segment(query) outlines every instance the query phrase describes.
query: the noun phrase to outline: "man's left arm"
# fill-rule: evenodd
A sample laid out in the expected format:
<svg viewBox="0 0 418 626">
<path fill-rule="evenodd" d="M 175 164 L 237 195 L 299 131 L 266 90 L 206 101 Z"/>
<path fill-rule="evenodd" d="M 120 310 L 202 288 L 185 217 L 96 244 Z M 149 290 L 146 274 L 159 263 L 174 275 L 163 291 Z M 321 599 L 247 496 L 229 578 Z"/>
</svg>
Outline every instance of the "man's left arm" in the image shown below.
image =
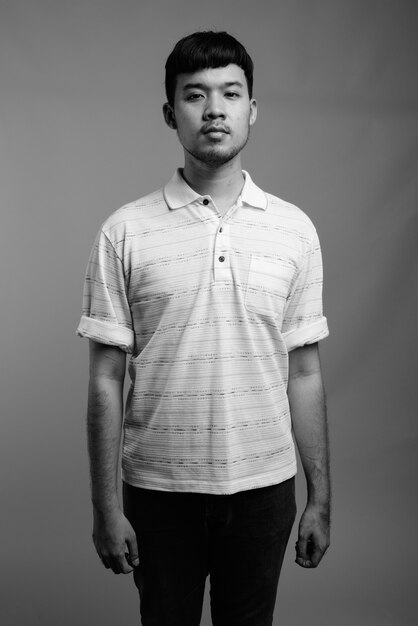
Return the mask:
<svg viewBox="0 0 418 626">
<path fill-rule="evenodd" d="M 328 433 L 325 397 L 319 356 L 318 343 L 293 349 L 289 354 L 289 373 L 288 392 L 293 430 L 307 482 L 307 504 L 299 524 L 298 541 L 296 545 L 296 563 L 305 568 L 314 568 L 319 564 L 330 543 L 330 502 L 331 498 Z"/>
</svg>

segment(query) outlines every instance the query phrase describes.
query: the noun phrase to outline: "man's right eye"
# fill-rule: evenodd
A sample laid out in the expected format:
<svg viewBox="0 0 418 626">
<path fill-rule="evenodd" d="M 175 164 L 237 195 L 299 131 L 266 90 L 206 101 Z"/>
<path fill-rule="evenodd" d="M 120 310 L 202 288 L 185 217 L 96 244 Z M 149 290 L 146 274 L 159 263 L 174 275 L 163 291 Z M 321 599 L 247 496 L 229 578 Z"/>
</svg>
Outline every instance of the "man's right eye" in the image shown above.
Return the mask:
<svg viewBox="0 0 418 626">
<path fill-rule="evenodd" d="M 203 94 L 197 93 L 193 93 L 195 94 L 189 94 L 186 99 L 190 101 L 198 100 L 199 99 L 203 97 Z"/>
</svg>

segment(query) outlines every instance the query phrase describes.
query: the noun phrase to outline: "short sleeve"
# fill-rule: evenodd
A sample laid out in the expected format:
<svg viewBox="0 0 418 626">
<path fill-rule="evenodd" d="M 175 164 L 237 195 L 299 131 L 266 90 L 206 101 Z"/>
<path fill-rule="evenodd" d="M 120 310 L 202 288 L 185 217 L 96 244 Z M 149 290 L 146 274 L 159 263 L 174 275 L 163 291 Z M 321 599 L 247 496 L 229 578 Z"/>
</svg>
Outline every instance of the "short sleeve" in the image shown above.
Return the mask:
<svg viewBox="0 0 418 626">
<path fill-rule="evenodd" d="M 308 248 L 303 257 L 302 262 L 287 303 L 282 328 L 282 334 L 288 351 L 292 350 L 307 344 L 313 344 L 328 336 L 329 332 L 326 318 L 323 314 L 322 294 L 323 276 L 322 258 L 319 240 L 315 230 L 314 236 Z"/>
<path fill-rule="evenodd" d="M 126 292 L 126 285 L 123 265 L 112 244 L 104 232 L 100 231 L 97 236 L 91 252 L 87 267 L 84 286 L 82 316 L 76 332 L 79 336 L 88 338 L 104 344 L 116 346 L 129 353 L 133 352 L 134 338 L 131 314 Z"/>
</svg>

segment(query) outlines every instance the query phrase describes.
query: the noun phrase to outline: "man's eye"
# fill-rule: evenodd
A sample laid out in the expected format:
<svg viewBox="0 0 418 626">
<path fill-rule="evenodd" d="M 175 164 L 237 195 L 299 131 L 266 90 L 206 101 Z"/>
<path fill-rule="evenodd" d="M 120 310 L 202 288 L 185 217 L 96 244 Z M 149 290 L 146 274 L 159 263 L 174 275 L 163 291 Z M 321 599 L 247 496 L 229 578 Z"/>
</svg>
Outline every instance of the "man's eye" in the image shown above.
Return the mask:
<svg viewBox="0 0 418 626">
<path fill-rule="evenodd" d="M 237 92 L 226 92 L 226 97 L 234 99 L 239 97 L 240 93 L 239 95 Z"/>
<path fill-rule="evenodd" d="M 201 94 L 195 93 L 197 94 L 189 94 L 191 95 L 187 96 L 187 100 L 191 101 L 196 100 L 197 100 L 203 97 L 203 95 Z"/>
</svg>

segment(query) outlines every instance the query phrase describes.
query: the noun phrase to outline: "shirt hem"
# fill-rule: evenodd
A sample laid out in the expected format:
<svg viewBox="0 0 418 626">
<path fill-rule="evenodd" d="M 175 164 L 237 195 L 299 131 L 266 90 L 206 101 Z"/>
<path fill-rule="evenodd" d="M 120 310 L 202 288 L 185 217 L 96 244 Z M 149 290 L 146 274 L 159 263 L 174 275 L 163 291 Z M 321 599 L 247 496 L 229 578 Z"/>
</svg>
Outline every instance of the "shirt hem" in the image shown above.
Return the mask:
<svg viewBox="0 0 418 626">
<path fill-rule="evenodd" d="M 134 487 L 151 490 L 168 492 L 201 493 L 215 495 L 231 495 L 238 492 L 267 487 L 281 483 L 295 476 L 297 472 L 296 464 L 294 464 L 285 471 L 276 472 L 273 476 L 271 472 L 263 477 L 242 480 L 238 481 L 219 483 L 215 484 L 202 481 L 197 482 L 188 480 L 181 481 L 157 480 L 140 480 L 126 472 L 122 470 L 122 478 L 124 482 Z"/>
</svg>

